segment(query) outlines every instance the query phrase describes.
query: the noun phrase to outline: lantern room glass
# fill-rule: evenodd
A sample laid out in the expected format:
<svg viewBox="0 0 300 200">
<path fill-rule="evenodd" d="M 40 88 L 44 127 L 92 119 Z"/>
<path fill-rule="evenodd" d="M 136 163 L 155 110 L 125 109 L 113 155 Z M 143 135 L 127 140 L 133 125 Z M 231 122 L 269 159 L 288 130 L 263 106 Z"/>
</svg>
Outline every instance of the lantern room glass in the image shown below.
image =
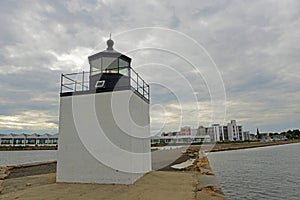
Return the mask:
<svg viewBox="0 0 300 200">
<path fill-rule="evenodd" d="M 117 73 L 121 74 L 125 76 L 129 76 L 129 71 L 130 65 L 128 61 L 121 59 L 123 58 L 106 57 L 102 57 L 90 61 L 90 69 L 91 75 L 94 75 L 102 73 Z"/>
</svg>

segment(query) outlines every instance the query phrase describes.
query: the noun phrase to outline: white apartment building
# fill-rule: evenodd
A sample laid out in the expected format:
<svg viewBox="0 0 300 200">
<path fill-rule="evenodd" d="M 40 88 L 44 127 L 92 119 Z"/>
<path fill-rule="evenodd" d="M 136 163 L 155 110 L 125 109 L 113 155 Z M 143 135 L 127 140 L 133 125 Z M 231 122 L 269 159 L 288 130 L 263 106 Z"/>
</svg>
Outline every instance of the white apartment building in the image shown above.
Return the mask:
<svg viewBox="0 0 300 200">
<path fill-rule="evenodd" d="M 231 120 L 231 122 L 227 124 L 228 130 L 228 132 L 229 140 L 234 141 L 241 140 L 239 141 L 244 141 L 245 139 L 244 134 L 242 128 L 242 126 L 236 124 L 236 120 Z"/>
<path fill-rule="evenodd" d="M 231 122 L 226 125 L 212 124 L 213 125 L 209 127 L 199 126 L 198 128 L 197 135 L 209 135 L 212 141 L 244 141 L 245 139 L 244 133 L 241 125 L 237 125 L 236 120 L 231 120 Z"/>
</svg>

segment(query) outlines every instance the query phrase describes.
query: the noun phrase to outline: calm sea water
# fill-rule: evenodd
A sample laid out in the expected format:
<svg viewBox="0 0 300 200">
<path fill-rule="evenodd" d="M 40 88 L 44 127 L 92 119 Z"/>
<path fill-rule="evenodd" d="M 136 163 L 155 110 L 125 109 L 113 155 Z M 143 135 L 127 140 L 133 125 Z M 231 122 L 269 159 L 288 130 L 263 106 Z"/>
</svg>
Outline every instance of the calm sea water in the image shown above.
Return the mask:
<svg viewBox="0 0 300 200">
<path fill-rule="evenodd" d="M 9 165 L 22 164 L 39 162 L 52 161 L 56 161 L 57 159 L 57 151 L 55 150 L 37 150 L 29 151 L 25 150 L 27 151 L 0 151 L 0 166 L 5 166 Z"/>
<path fill-rule="evenodd" d="M 228 200 L 239 200 L 243 199 L 260 200 L 260 199 L 267 200 L 300 200 L 300 143 L 297 144 L 293 144 L 252 149 L 248 149 L 232 151 L 210 153 L 208 157 L 212 168 L 215 173 L 222 188 Z"/>
</svg>

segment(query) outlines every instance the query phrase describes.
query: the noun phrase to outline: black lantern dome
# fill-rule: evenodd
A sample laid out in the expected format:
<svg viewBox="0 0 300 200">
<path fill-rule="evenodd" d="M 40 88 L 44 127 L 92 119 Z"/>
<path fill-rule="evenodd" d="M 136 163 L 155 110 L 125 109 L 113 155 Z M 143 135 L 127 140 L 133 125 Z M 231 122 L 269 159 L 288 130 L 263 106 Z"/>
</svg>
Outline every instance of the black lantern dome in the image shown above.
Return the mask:
<svg viewBox="0 0 300 200">
<path fill-rule="evenodd" d="M 114 41 L 110 38 L 107 42 L 107 49 L 103 51 L 88 57 L 89 62 L 90 66 L 90 90 L 107 91 L 122 89 L 127 89 L 130 85 L 130 78 L 131 58 L 128 57 L 113 49 Z"/>
<path fill-rule="evenodd" d="M 107 47 L 108 45 L 107 50 L 112 51 L 113 49 L 113 47 L 114 43 L 112 39 L 111 41 L 111 37 L 107 42 Z"/>
</svg>

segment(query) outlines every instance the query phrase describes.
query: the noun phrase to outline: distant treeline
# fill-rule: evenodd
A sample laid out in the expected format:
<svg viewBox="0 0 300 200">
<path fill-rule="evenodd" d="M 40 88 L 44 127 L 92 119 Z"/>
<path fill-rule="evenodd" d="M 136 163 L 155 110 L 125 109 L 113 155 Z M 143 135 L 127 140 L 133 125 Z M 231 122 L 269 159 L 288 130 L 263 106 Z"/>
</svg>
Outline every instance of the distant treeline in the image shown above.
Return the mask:
<svg viewBox="0 0 300 200">
<path fill-rule="evenodd" d="M 281 132 L 280 135 L 284 135 L 285 136 L 289 139 L 299 139 L 300 137 L 300 130 L 298 129 L 294 129 L 296 130 L 289 130 L 285 132 Z M 275 132 L 274 134 L 276 134 Z"/>
<path fill-rule="evenodd" d="M 284 136 L 288 139 L 290 140 L 293 139 L 300 139 L 300 130 L 298 129 L 294 129 L 296 130 L 289 130 L 285 132 L 277 133 L 269 133 L 269 136 L 272 137 L 280 135 L 280 136 Z M 258 133 L 257 135 L 259 140 L 260 139 L 261 139 L 262 136 L 263 135 Z"/>
</svg>

